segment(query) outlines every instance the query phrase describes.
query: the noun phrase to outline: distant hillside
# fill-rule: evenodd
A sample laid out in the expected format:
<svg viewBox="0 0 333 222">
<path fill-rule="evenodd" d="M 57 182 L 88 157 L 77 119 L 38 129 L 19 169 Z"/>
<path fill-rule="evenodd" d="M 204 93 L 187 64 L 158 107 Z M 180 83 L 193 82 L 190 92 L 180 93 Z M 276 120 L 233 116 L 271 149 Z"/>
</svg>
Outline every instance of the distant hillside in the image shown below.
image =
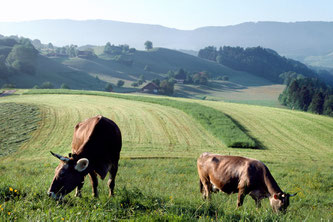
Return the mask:
<svg viewBox="0 0 333 222">
<path fill-rule="evenodd" d="M 42 83 L 49 82 L 57 89 L 62 85 L 74 89 L 83 89 L 104 90 L 107 83 L 112 83 L 114 90 L 118 92 L 132 92 L 138 89 L 133 84 L 138 82 L 140 79 L 149 81 L 155 79 L 163 80 L 169 77 L 167 73 L 170 71 L 174 72 L 180 69 L 184 69 L 187 73 L 192 74 L 205 71 L 211 80 L 220 77 L 227 76 L 229 81 L 210 84 L 210 87 L 203 91 L 218 89 L 243 89 L 250 86 L 257 86 L 270 85 L 271 82 L 255 75 L 244 72 L 234 70 L 223 65 L 178 51 L 162 48 L 154 48 L 148 51 L 141 51 L 134 48 L 130 48 L 126 45 L 117 46 L 109 45 L 111 51 L 106 54 L 104 46 L 97 47 L 90 45 L 78 48 L 72 45 L 65 47 L 53 47 L 52 44 L 42 45 L 37 41 L 31 41 L 25 38 L 12 38 L 2 37 L 0 40 L 0 87 L 7 84 L 20 88 L 31 88 L 35 86 L 41 87 Z M 115 87 L 119 80 L 124 81 L 123 87 Z M 181 89 L 177 91 L 177 95 L 182 95 Z M 35 46 L 40 50 L 36 51 Z"/>
<path fill-rule="evenodd" d="M 278 53 L 271 49 L 259 47 L 251 47 L 247 48 L 237 47 L 232 47 L 228 46 L 220 47 L 218 50 L 214 47 L 210 46 L 200 50 L 198 56 L 202 58 L 217 62 L 218 63 L 227 66 L 236 70 L 245 71 L 269 80 L 277 83 L 281 83 L 284 81 L 280 78 L 280 74 L 287 72 L 294 72 L 310 77 L 317 77 L 317 74 L 312 70 L 302 63 L 297 61 L 280 56 Z"/>
<path fill-rule="evenodd" d="M 76 70 L 44 56 L 39 54 L 30 43 L 27 39 L 22 39 L 18 42 L 12 39 L 0 39 L 0 87 L 5 84 L 9 84 L 19 88 L 31 88 L 37 85 L 40 86 L 45 82 L 51 82 L 54 87 L 57 88 L 64 84 L 73 89 L 103 89 L 106 83 L 93 77 L 84 71 Z"/>
<path fill-rule="evenodd" d="M 292 23 L 272 22 L 243 23 L 238 25 L 219 27 L 204 27 L 193 30 L 181 30 L 173 29 L 157 25 L 152 25 L 100 20 L 77 21 L 67 20 L 38 20 L 40 21 L 18 22 L 0 22 L 0 34 L 7 35 L 17 35 L 24 36 L 34 39 L 39 39 L 44 43 L 52 42 L 54 44 L 60 46 L 72 44 L 83 45 L 89 44 L 98 45 L 103 45 L 107 42 L 114 44 L 128 44 L 132 47 L 143 49 L 143 43 L 147 40 L 151 40 L 154 44 L 154 46 L 175 49 L 196 50 L 211 45 L 218 47 L 227 45 L 230 46 L 253 47 L 260 46 L 274 49 L 279 53 L 293 58 L 302 59 L 308 56 L 314 56 L 327 54 L 333 51 L 333 22 L 296 22 Z"/>
<path fill-rule="evenodd" d="M 121 62 L 114 59 L 110 56 L 103 54 L 101 48 L 96 48 L 95 51 L 98 56 L 98 58 L 90 60 L 78 58 L 73 58 L 62 60 L 62 63 L 73 68 L 87 72 L 98 76 L 99 78 L 109 82 L 116 83 L 117 80 L 122 79 L 126 81 L 125 86 L 130 86 L 130 84 L 138 79 L 140 75 L 144 75 L 146 80 L 151 80 L 155 78 L 163 79 L 163 78 L 167 77 L 166 73 L 171 70 L 175 71 L 182 68 L 189 72 L 198 72 L 205 71 L 209 73 L 211 79 L 220 76 L 229 76 L 231 82 L 245 86 L 254 86 L 271 84 L 271 82 L 267 80 L 245 72 L 237 71 L 220 64 L 174 50 L 162 48 L 154 48 L 153 50 L 145 51 L 136 50 L 136 51 L 123 57 L 126 59 L 132 61 L 131 65 L 122 64 Z M 149 67 L 149 71 L 144 69 L 147 65 Z"/>
<path fill-rule="evenodd" d="M 312 66 L 325 67 L 333 69 L 333 51 L 325 55 L 319 56 L 309 56 L 304 59 L 304 62 L 307 64 Z"/>
</svg>

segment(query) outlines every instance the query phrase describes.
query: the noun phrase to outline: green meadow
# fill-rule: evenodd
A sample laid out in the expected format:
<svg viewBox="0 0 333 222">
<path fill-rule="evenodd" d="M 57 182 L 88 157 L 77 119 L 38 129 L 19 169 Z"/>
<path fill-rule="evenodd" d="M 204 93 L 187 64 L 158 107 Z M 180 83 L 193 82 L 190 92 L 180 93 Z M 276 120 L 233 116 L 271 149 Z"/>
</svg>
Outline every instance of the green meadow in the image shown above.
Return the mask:
<svg viewBox="0 0 333 222">
<path fill-rule="evenodd" d="M 20 91 L 15 95 L 0 98 L 1 123 L 0 128 L 0 220 L 37 221 L 78 221 L 101 220 L 116 221 L 120 220 L 143 221 L 333 221 L 333 118 L 290 110 L 268 107 L 224 102 L 157 97 L 127 96 L 122 94 L 87 92 L 46 91 L 35 91 Z M 46 193 L 54 175 L 54 170 L 59 161 L 50 154 L 51 151 L 65 155 L 71 151 L 71 142 L 74 126 L 78 122 L 99 113 L 115 121 L 121 129 L 123 137 L 123 144 L 116 183 L 115 197 L 108 198 L 107 181 L 99 180 L 100 198 L 92 198 L 90 181 L 87 177 L 81 198 L 74 197 L 74 192 L 65 197 L 64 201 L 58 202 L 49 198 Z M 208 152 L 245 156 L 262 160 L 267 166 L 283 191 L 299 194 L 292 199 L 286 214 L 276 214 L 272 212 L 268 199 L 264 200 L 261 208 L 257 209 L 252 198 L 246 196 L 244 206 L 236 208 L 237 195 L 214 194 L 211 201 L 202 201 L 199 189 L 199 180 L 196 168 L 196 158 L 203 152 Z M 210 119 L 197 113 L 208 113 L 212 117 L 225 118 L 232 121 L 228 123 L 241 131 L 233 138 L 238 141 L 242 132 L 257 144 L 256 149 L 228 146 L 224 137 L 216 133 L 219 129 L 213 130 L 205 124 L 211 122 L 212 127 L 219 119 Z M 191 109 L 194 105 L 198 109 Z"/>
</svg>

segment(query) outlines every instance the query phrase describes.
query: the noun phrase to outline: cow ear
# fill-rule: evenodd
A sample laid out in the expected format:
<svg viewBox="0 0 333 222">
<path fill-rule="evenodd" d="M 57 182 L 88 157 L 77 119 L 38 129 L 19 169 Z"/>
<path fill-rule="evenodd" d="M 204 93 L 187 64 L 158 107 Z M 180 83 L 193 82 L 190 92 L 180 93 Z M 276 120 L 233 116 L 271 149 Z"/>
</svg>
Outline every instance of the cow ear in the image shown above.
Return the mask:
<svg viewBox="0 0 333 222">
<path fill-rule="evenodd" d="M 79 172 L 81 172 L 85 170 L 85 168 L 86 170 L 89 164 L 89 160 L 86 158 L 82 158 L 78 160 L 77 163 L 74 168 Z"/>
<path fill-rule="evenodd" d="M 70 153 L 67 155 L 71 158 L 72 157 L 72 153 Z"/>
</svg>

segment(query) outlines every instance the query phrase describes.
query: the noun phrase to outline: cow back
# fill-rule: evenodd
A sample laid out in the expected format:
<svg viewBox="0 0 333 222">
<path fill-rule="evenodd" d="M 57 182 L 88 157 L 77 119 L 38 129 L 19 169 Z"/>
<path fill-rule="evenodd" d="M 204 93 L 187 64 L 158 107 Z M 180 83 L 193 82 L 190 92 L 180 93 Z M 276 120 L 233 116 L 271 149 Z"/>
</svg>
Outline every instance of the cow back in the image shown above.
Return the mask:
<svg viewBox="0 0 333 222">
<path fill-rule="evenodd" d="M 73 138 L 72 145 L 72 152 L 80 158 L 88 158 L 90 163 L 89 167 L 101 176 L 103 179 L 107 173 L 109 169 L 111 164 L 117 164 L 119 159 L 120 152 L 122 144 L 121 134 L 120 130 L 116 124 L 111 120 L 102 116 L 97 116 L 86 120 L 76 125 Z"/>
</svg>

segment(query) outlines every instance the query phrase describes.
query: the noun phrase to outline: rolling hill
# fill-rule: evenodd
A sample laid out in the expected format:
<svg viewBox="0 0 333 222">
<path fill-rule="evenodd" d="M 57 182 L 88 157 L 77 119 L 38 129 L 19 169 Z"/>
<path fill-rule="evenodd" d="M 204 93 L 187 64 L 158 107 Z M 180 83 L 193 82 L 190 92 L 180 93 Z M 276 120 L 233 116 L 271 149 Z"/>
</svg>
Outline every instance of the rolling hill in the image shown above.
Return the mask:
<svg viewBox="0 0 333 222">
<path fill-rule="evenodd" d="M 23 38 L 18 40 L 7 38 L 0 38 L 0 86 L 7 84 L 11 84 L 19 88 L 31 88 L 36 85 L 40 85 L 45 82 L 50 82 L 57 88 L 59 88 L 61 84 L 65 84 L 74 89 L 103 89 L 105 82 L 96 79 L 84 71 L 79 71 L 64 65 L 41 54 L 32 46 L 29 40 Z"/>
<path fill-rule="evenodd" d="M 116 91 L 135 91 L 130 83 L 136 82 L 142 74 L 146 80 L 167 78 L 167 71 L 175 71 L 182 68 L 191 73 L 196 72 L 206 71 L 211 78 L 228 75 L 231 83 L 243 87 L 250 86 L 267 85 L 272 83 L 254 75 L 244 72 L 240 72 L 219 64 L 184 53 L 174 50 L 162 48 L 157 48 L 147 51 L 142 51 L 133 49 L 131 52 L 118 52 L 115 54 L 107 54 L 103 53 L 104 47 L 85 46 L 84 50 L 93 49 L 97 56 L 91 57 L 77 57 L 59 56 L 50 54 L 50 49 L 44 49 L 38 53 L 28 39 L 22 38 L 0 38 L 0 84 L 9 83 L 14 85 L 19 88 L 31 88 L 36 85 L 40 85 L 44 82 L 49 81 L 58 89 L 63 83 L 74 89 L 85 89 L 104 90 L 106 82 L 116 84 L 118 80 L 125 80 L 125 88 L 117 88 Z M 5 67 L 3 73 L 1 67 Z"/>
<path fill-rule="evenodd" d="M 31 138 L 21 144 L 17 151 L 0 158 L 0 218 L 4 220 L 16 219 L 21 220 L 113 220 L 201 220 L 216 220 L 237 221 L 241 220 L 292 221 L 331 219 L 333 194 L 332 189 L 333 178 L 331 173 L 333 152 L 332 142 L 333 118 L 290 110 L 232 103 L 178 99 L 174 100 L 202 104 L 223 112 L 230 116 L 250 134 L 264 145 L 264 149 L 251 149 L 227 148 L 197 121 L 179 109 L 148 102 L 138 101 L 127 95 L 121 98 L 92 95 L 23 95 L 19 94 L 0 98 L 0 104 L 16 104 L 13 109 L 20 105 L 24 107 L 39 107 L 40 119 L 36 130 L 28 133 Z M 116 192 L 114 198 L 108 199 L 106 181 L 100 181 L 99 187 L 100 199 L 92 199 L 88 177 L 83 190 L 83 198 L 74 198 L 72 193 L 62 202 L 55 202 L 46 195 L 46 191 L 51 182 L 54 170 L 59 161 L 50 155 L 49 150 L 65 155 L 69 152 L 73 128 L 77 122 L 97 114 L 101 114 L 115 120 L 122 131 L 124 141 L 116 184 Z M 256 210 L 254 202 L 250 197 L 245 198 L 244 206 L 235 210 L 237 195 L 214 194 L 209 204 L 201 200 L 196 169 L 196 158 L 203 152 L 208 152 L 246 156 L 262 160 L 268 167 L 281 188 L 288 192 L 298 192 L 297 196 L 291 200 L 286 214 L 274 214 L 270 209 L 269 200 L 263 200 L 263 207 Z M 7 116 L 11 112 L 5 111 L 1 116 Z M 17 131 L 17 138 L 24 132 Z M 19 124 L 12 126 L 20 128 Z M 2 133 L 7 133 L 6 127 Z"/>
<path fill-rule="evenodd" d="M 39 39 L 45 43 L 51 42 L 58 46 L 73 44 L 82 45 L 90 44 L 97 45 L 103 45 L 107 42 L 117 45 L 120 44 L 128 44 L 132 47 L 143 49 L 145 40 L 151 40 L 154 44 L 154 46 L 175 49 L 198 50 L 211 45 L 218 47 L 227 45 L 230 46 L 253 47 L 260 46 L 274 49 L 280 54 L 296 59 L 302 59 L 308 56 L 315 56 L 327 54 L 333 50 L 333 44 L 331 40 L 333 35 L 333 22 L 295 22 L 291 23 L 273 22 L 249 22 L 231 26 L 211 27 L 203 27 L 193 30 L 179 30 L 156 25 L 141 24 L 102 20 L 72 21 L 74 20 L 37 20 L 39 21 L 16 22 L 0 22 L 0 34 L 5 35 L 15 35 L 24 36 L 33 39 Z"/>
<path fill-rule="evenodd" d="M 38 55 L 37 61 L 36 72 L 32 75 L 22 73 L 18 73 L 14 75 L 11 75 L 2 80 L 0 77 L 0 84 L 1 86 L 6 83 L 10 83 L 14 84 L 18 88 L 31 88 L 37 85 L 43 85 L 41 84 L 48 81 L 53 84 L 55 88 L 60 88 L 61 84 L 65 83 L 72 89 L 95 89 L 103 90 L 105 83 L 101 80 L 97 80 L 86 72 L 84 71 L 74 69 L 52 60 L 42 55 Z"/>
<path fill-rule="evenodd" d="M 63 60 L 62 63 L 70 67 L 96 75 L 103 79 L 109 80 L 111 82 L 116 83 L 116 79 L 123 79 L 129 81 L 128 84 L 138 79 L 142 73 L 148 81 L 154 78 L 165 78 L 168 71 L 171 70 L 175 71 L 181 68 L 185 69 L 186 71 L 193 72 L 207 71 L 210 75 L 212 77 L 227 75 L 230 77 L 230 82 L 245 86 L 254 86 L 271 84 L 271 82 L 251 74 L 244 72 L 240 72 L 219 64 L 174 50 L 162 48 L 154 48 L 153 50 L 145 51 L 136 50 L 133 54 L 127 56 L 127 58 L 133 60 L 133 65 L 129 66 L 124 65 L 112 59 L 108 56 L 101 53 L 97 50 L 96 52 L 99 56 L 99 58 L 90 60 L 78 58 Z M 150 71 L 145 71 L 144 69 L 147 64 L 150 68 Z"/>
</svg>

